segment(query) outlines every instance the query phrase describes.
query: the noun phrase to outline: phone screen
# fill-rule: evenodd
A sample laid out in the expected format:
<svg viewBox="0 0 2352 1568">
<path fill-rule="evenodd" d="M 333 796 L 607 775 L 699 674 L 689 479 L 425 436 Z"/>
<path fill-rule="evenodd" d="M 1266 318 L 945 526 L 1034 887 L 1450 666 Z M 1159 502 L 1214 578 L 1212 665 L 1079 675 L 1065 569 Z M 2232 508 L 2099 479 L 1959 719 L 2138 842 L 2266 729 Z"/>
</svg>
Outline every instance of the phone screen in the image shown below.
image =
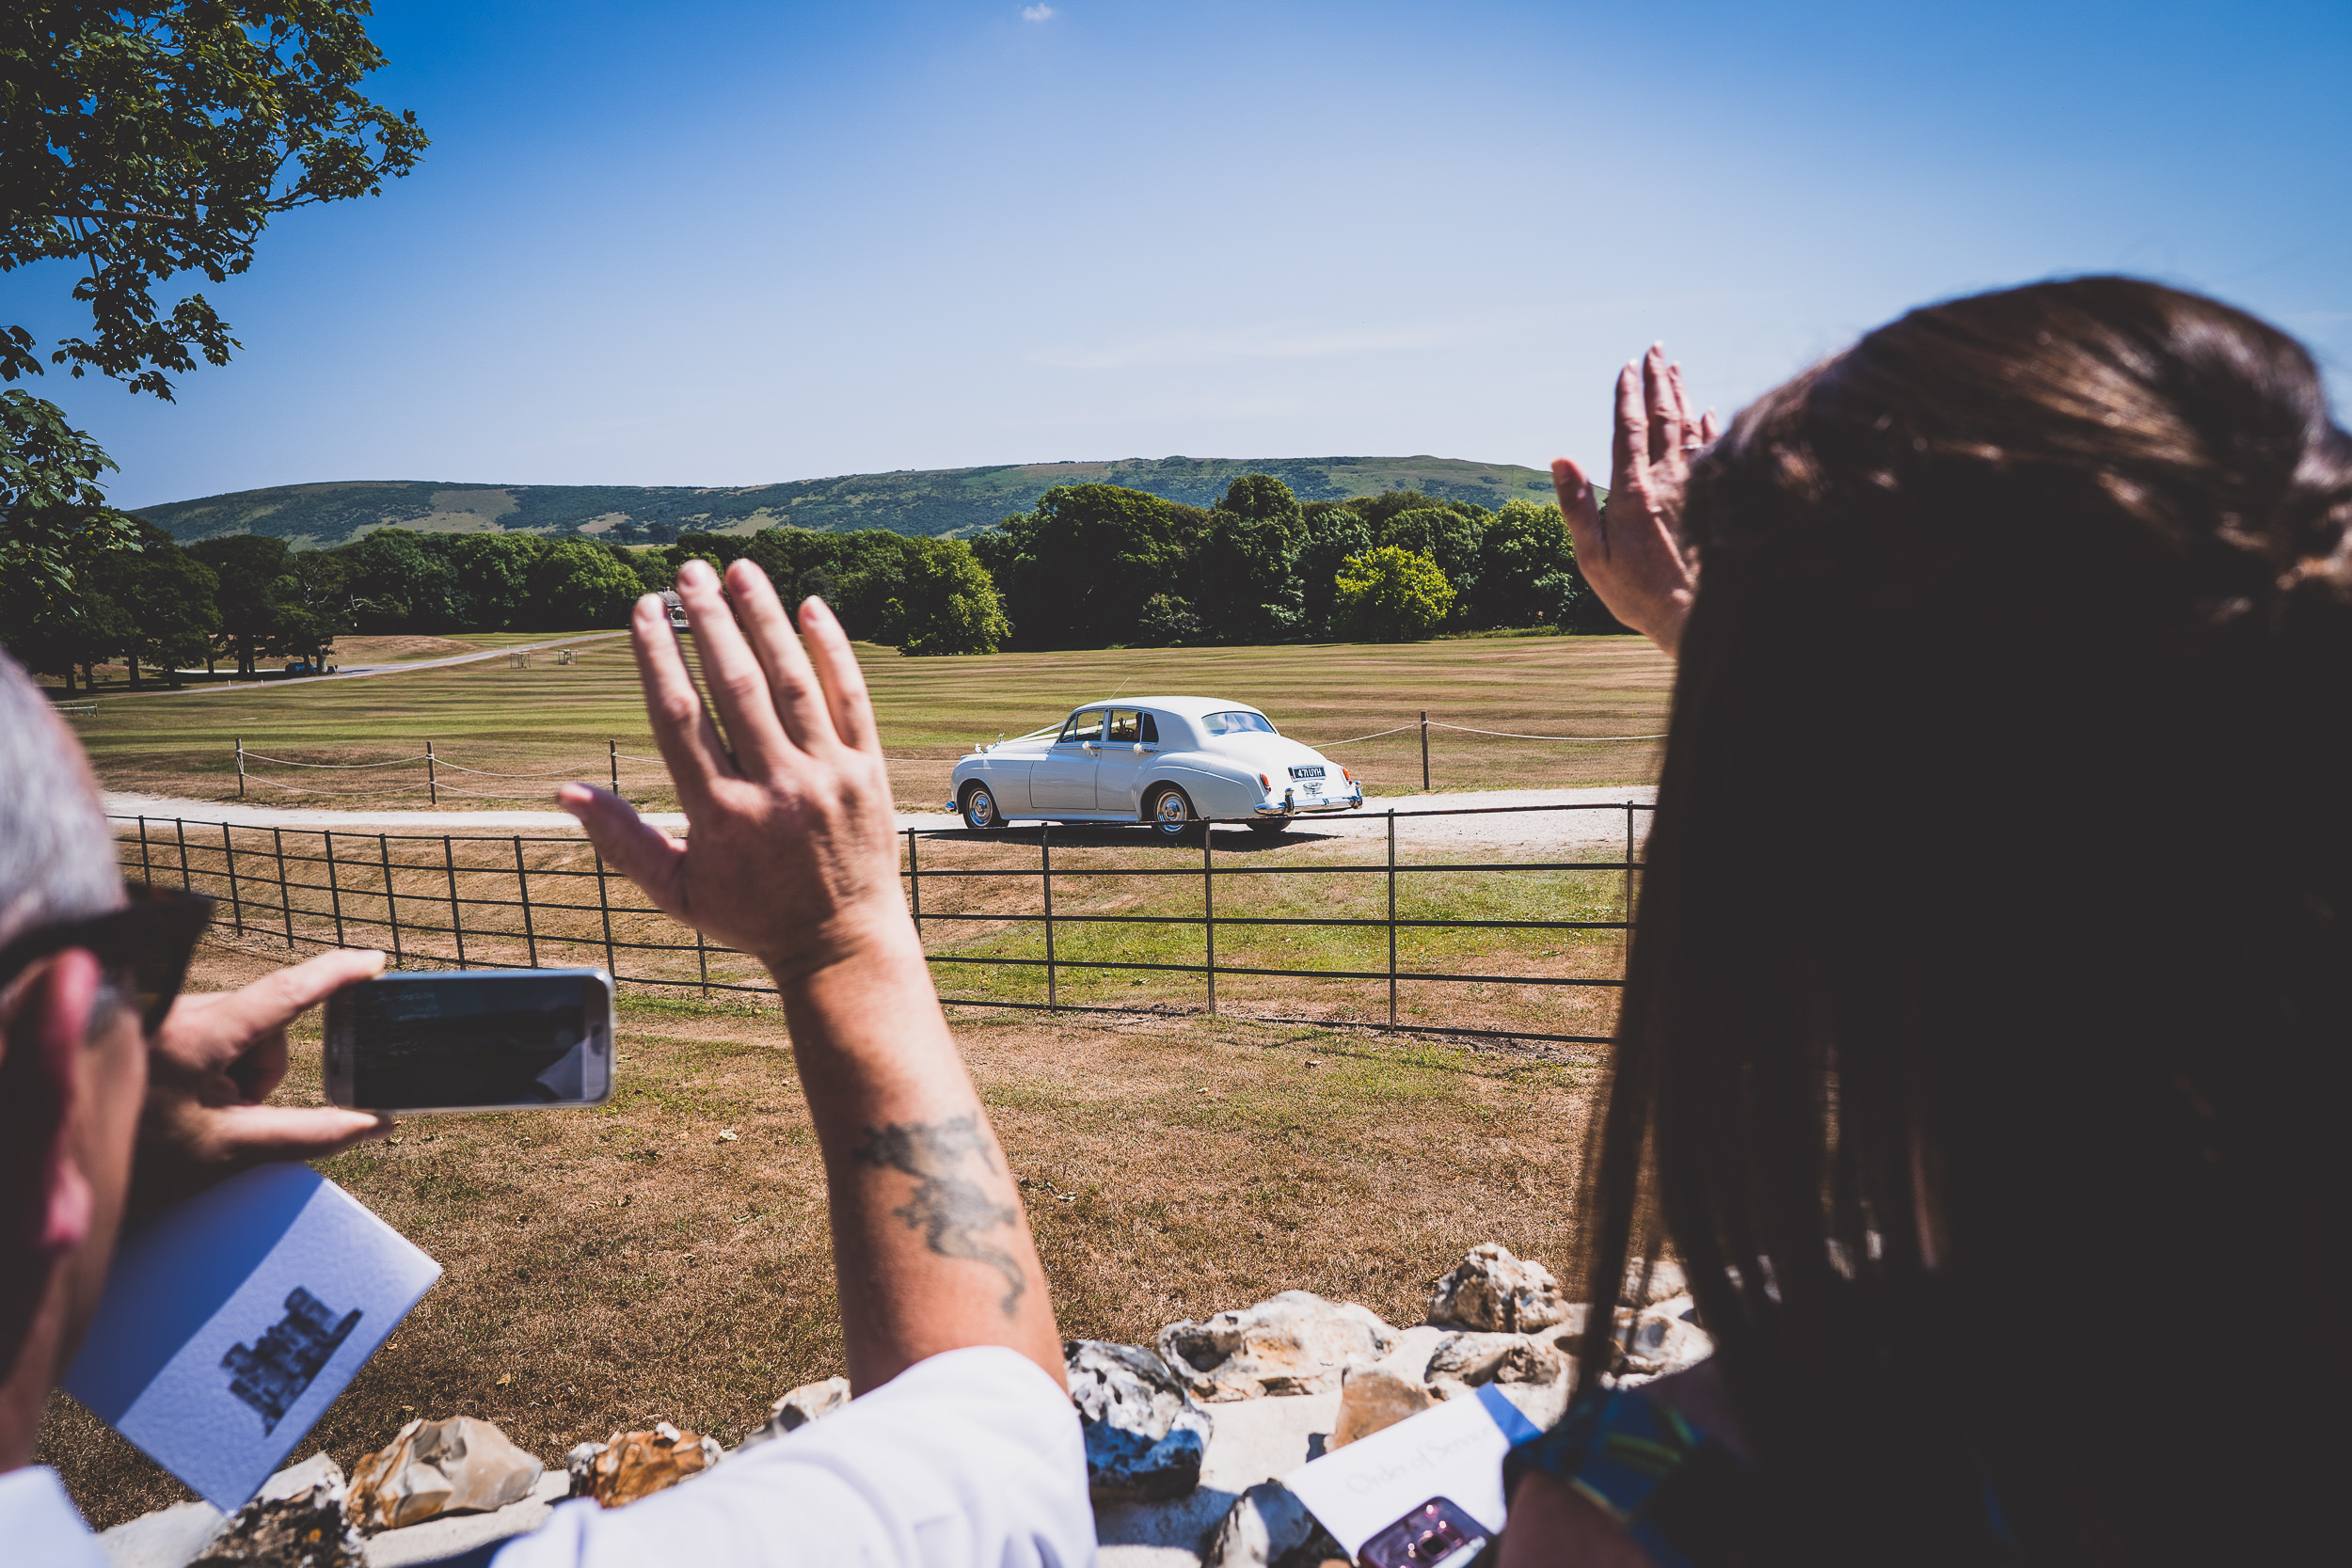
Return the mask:
<svg viewBox="0 0 2352 1568">
<path fill-rule="evenodd" d="M 411 978 L 389 976 L 361 983 L 341 994 L 339 1044 L 348 1062 L 349 1103 L 367 1110 L 453 1109 L 596 1102 L 605 1098 L 610 1084 L 610 991 L 600 975 L 575 973 L 463 974 Z"/>
</svg>

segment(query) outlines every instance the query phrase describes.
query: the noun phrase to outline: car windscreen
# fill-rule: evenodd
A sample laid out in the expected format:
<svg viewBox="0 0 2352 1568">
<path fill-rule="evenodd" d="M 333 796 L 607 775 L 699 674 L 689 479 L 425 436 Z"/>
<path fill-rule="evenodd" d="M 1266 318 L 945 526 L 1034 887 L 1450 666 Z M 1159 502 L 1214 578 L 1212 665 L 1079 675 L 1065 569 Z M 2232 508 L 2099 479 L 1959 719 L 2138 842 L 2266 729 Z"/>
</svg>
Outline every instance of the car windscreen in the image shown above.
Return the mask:
<svg viewBox="0 0 2352 1568">
<path fill-rule="evenodd" d="M 1064 727 L 1057 743 L 1101 742 L 1104 715 L 1102 710 L 1085 710 L 1073 714 Z"/>
<path fill-rule="evenodd" d="M 1207 715 L 1202 721 L 1204 729 L 1212 736 L 1253 733 L 1277 734 L 1274 724 L 1262 715 L 1251 711 L 1235 710 Z"/>
</svg>

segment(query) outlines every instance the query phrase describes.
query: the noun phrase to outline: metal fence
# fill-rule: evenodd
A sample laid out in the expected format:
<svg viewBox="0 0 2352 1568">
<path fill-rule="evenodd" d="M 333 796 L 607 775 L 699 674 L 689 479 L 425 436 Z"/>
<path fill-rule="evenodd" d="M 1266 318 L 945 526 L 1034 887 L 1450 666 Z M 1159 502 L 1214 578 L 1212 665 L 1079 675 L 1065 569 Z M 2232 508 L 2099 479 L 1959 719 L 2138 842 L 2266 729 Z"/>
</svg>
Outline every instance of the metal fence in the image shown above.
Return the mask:
<svg viewBox="0 0 2352 1568">
<path fill-rule="evenodd" d="M 913 917 L 940 979 L 979 965 L 979 981 L 1042 977 L 1042 996 L 941 994 L 952 1006 L 1129 1014 L 1200 1011 L 1255 1020 L 1563 1043 L 1606 1043 L 1607 1032 L 1490 1027 L 1472 1020 L 1413 1023 L 1399 1011 L 1402 987 L 1527 988 L 1533 992 L 1614 992 L 1622 974 L 1551 973 L 1505 942 L 1479 970 L 1431 969 L 1400 958 L 1400 939 L 1459 933 L 1629 933 L 1642 801 L 1599 804 L 1392 810 L 1311 820 L 1382 824 L 1381 858 L 1346 862 L 1258 863 L 1270 847 L 1252 836 L 1203 831 L 1192 846 L 1152 844 L 1134 830 L 1047 826 L 989 833 L 908 829 L 900 870 Z M 396 967 L 526 968 L 599 962 L 626 987 L 774 994 L 757 963 L 660 914 L 583 839 L 469 834 L 411 835 L 117 816 L 125 875 L 215 895 L 217 925 L 300 947 L 384 947 Z M 1515 817 L 1580 822 L 1585 831 L 1556 835 L 1571 851 L 1598 844 L 1593 813 L 1623 817 L 1599 858 L 1569 852 L 1534 860 L 1400 858 L 1398 826 L 1427 818 Z M 1219 979 L 1351 982 L 1373 996 L 1343 1017 L 1220 1007 Z M 1546 912 L 1488 916 L 1412 912 L 1415 887 L 1430 877 L 1488 885 L 1528 877 L 1559 906 Z M 1319 968 L 1250 961 L 1251 939 L 1298 929 L 1378 936 L 1385 962 Z M 1064 996 L 1074 980 L 1118 973 L 1200 979 L 1198 1004 L 1092 1002 Z M 1198 931 L 1200 960 L 1072 951 L 1073 941 L 1102 930 Z M 1253 913 L 1251 896 L 1279 879 L 1307 879 L 1318 904 L 1365 904 L 1374 913 Z M 1199 912 L 1105 907 L 1188 890 L 1197 882 Z M 1091 852 L 1115 863 L 1072 863 Z"/>
</svg>

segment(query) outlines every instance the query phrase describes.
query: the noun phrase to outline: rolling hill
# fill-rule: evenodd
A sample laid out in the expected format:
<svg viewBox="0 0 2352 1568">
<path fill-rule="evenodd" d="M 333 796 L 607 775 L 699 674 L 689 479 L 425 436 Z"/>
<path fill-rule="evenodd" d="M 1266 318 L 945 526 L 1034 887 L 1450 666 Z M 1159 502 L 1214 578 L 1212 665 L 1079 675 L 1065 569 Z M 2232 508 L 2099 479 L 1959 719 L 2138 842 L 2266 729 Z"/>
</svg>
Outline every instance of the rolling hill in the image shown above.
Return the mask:
<svg viewBox="0 0 2352 1568">
<path fill-rule="evenodd" d="M 915 535 L 961 535 L 1029 509 L 1047 487 L 1108 482 L 1196 506 L 1212 506 L 1235 476 L 1261 471 L 1280 477 L 1302 500 L 1349 499 L 1401 487 L 1494 508 L 1518 496 L 1546 501 L 1552 496 L 1549 473 L 1523 467 L 1426 456 L 1224 459 L 1174 458 L 1083 461 L 866 474 L 737 488 L 484 484 L 449 482 L 366 481 L 285 485 L 140 508 L 137 514 L 184 543 L 225 534 L 254 533 L 282 537 L 297 548 L 334 546 L 391 525 L 424 531 L 496 531 L 604 535 L 629 543 L 671 539 L 680 531 L 746 533 L 780 524 L 829 531 L 878 528 Z"/>
</svg>

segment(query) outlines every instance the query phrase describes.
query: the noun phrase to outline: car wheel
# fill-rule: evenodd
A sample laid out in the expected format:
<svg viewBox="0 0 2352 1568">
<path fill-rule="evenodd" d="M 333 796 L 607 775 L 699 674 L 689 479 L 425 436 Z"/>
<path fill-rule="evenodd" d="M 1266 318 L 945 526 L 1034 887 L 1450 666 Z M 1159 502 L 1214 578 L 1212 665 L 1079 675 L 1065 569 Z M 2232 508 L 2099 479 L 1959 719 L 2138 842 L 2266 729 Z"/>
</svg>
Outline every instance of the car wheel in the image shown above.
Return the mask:
<svg viewBox="0 0 2352 1568">
<path fill-rule="evenodd" d="M 1170 842 L 1181 842 L 1189 838 L 1200 825 L 1188 798 L 1180 788 L 1169 784 L 1154 792 L 1147 802 L 1146 816 L 1155 836 Z"/>
<path fill-rule="evenodd" d="M 1251 831 L 1260 837 L 1274 837 L 1284 833 L 1291 825 L 1289 818 L 1276 817 L 1272 818 L 1253 818 L 1249 824 Z"/>
<path fill-rule="evenodd" d="M 961 801 L 961 812 L 966 827 L 974 831 L 988 831 L 1003 828 L 1004 822 L 989 791 L 983 785 L 974 785 L 966 789 Z"/>
</svg>

